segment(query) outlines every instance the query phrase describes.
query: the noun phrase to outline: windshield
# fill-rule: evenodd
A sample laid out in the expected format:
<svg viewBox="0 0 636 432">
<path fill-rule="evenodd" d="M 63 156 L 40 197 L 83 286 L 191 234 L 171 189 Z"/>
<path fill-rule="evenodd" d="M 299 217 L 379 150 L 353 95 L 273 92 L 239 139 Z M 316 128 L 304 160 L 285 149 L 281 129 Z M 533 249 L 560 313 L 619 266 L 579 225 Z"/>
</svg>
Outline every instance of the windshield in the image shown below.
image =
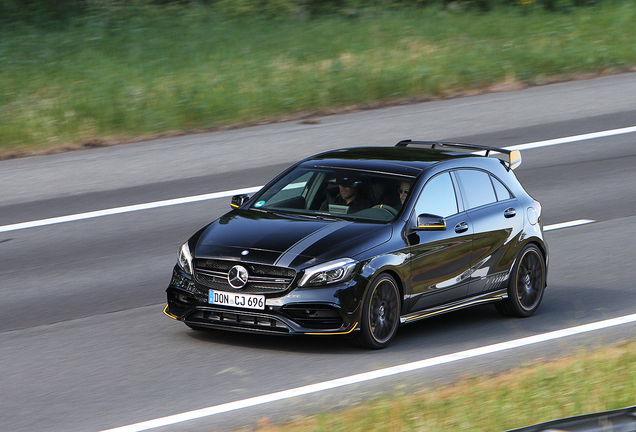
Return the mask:
<svg viewBox="0 0 636 432">
<path fill-rule="evenodd" d="M 414 178 L 380 173 L 338 168 L 312 167 L 299 167 L 286 175 L 262 193 L 257 202 L 251 208 L 263 211 L 290 213 L 314 217 L 332 217 L 342 219 L 386 222 L 394 220 L 400 210 Z"/>
</svg>

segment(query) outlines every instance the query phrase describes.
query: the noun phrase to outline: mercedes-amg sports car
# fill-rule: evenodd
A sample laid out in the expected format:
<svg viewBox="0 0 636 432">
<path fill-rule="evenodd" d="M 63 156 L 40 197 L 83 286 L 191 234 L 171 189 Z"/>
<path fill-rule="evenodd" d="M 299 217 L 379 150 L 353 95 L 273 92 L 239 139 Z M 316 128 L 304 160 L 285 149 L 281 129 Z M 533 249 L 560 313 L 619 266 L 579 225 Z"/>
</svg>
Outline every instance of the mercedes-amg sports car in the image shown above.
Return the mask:
<svg viewBox="0 0 636 432">
<path fill-rule="evenodd" d="M 363 147 L 330 151 L 300 161 L 273 179 L 253 196 L 238 195 L 231 198 L 231 211 L 200 230 L 181 246 L 168 290 L 165 314 L 195 329 L 211 329 L 289 335 L 350 335 L 362 347 L 376 349 L 385 347 L 395 336 L 399 325 L 479 304 L 491 303 L 505 316 L 528 317 L 538 309 L 547 281 L 548 249 L 543 237 L 541 204 L 526 193 L 512 171 L 522 162 L 520 152 L 477 145 L 404 140 L 392 147 Z"/>
</svg>

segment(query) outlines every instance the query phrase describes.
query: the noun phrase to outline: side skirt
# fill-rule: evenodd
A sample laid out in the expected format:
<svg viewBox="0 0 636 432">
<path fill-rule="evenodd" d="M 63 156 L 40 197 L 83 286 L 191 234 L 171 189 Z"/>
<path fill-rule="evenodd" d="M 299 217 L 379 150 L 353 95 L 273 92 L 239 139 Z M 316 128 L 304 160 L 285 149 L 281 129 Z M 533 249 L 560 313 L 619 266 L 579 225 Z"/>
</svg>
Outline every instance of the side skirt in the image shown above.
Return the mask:
<svg viewBox="0 0 636 432">
<path fill-rule="evenodd" d="M 422 319 L 465 308 L 481 304 L 500 301 L 508 297 L 507 289 L 500 290 L 472 297 L 448 304 L 442 305 L 419 311 L 400 317 L 400 324 L 410 323 Z"/>
</svg>

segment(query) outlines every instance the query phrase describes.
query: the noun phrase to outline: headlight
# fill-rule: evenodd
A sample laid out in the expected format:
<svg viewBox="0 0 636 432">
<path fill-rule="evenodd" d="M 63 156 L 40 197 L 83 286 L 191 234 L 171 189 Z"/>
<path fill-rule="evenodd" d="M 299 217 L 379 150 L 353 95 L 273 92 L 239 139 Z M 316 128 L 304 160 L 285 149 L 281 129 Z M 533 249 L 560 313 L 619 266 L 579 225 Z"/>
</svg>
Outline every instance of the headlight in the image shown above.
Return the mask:
<svg viewBox="0 0 636 432">
<path fill-rule="evenodd" d="M 178 255 L 178 264 L 183 271 L 192 276 L 193 272 L 192 261 L 192 256 L 189 248 L 188 241 L 180 247 Z"/>
<path fill-rule="evenodd" d="M 306 269 L 304 274 L 299 283 L 299 286 L 310 286 L 323 285 L 346 281 L 352 277 L 356 266 L 358 262 L 349 258 L 344 258 L 322 264 Z"/>
</svg>

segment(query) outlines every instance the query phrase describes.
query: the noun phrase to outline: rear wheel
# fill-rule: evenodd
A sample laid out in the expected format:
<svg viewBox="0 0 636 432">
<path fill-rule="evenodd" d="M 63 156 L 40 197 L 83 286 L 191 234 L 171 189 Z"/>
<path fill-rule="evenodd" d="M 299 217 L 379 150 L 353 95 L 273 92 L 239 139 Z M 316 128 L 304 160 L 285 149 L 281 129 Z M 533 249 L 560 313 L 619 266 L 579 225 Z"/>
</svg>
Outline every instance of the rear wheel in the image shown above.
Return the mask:
<svg viewBox="0 0 636 432">
<path fill-rule="evenodd" d="M 361 319 L 361 331 L 354 336 L 359 346 L 369 349 L 380 349 L 385 347 L 390 343 L 396 332 L 399 324 L 400 310 L 400 295 L 395 280 L 389 274 L 381 274 L 373 283 L 367 294 L 363 303 L 363 307 Z"/>
<path fill-rule="evenodd" d="M 496 309 L 504 316 L 528 317 L 532 315 L 538 308 L 543 297 L 546 277 L 545 272 L 545 264 L 542 253 L 535 245 L 530 245 L 522 250 L 510 276 L 508 288 L 508 298 L 501 302 L 495 304 Z"/>
</svg>

